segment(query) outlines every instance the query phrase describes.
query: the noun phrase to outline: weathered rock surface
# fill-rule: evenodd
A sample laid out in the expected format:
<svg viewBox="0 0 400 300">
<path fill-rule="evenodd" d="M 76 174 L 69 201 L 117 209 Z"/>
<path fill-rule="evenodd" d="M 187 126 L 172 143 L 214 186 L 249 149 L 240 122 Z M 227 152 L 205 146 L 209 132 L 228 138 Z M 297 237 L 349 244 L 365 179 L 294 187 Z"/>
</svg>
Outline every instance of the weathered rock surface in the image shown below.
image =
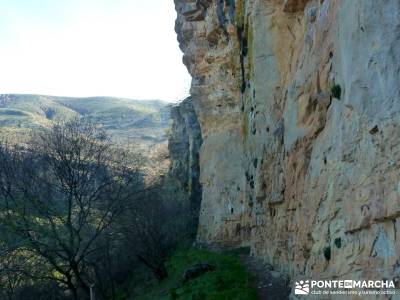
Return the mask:
<svg viewBox="0 0 400 300">
<path fill-rule="evenodd" d="M 201 129 L 197 120 L 197 116 L 193 107 L 193 99 L 187 98 L 178 105 L 171 107 L 171 118 L 174 122 L 168 144 L 171 164 L 168 177 L 168 185 L 176 189 L 170 193 L 174 197 L 189 201 L 191 210 L 195 214 L 194 218 L 198 217 L 202 194 L 202 190 L 199 179 L 200 175 L 199 164 L 199 150 L 202 143 Z M 196 220 L 194 225 L 197 226 L 197 220 Z"/>
<path fill-rule="evenodd" d="M 400 279 L 400 273 L 400 114 L 400 4 L 398 0 L 335 1 L 331 0 L 228 0 L 206 1 L 174 0 L 178 14 L 176 29 L 186 65 L 193 78 L 191 92 L 195 111 L 200 125 L 203 142 L 200 151 L 200 180 L 203 190 L 198 235 L 199 242 L 225 246 L 250 245 L 254 255 L 263 259 L 291 277 L 359 279 Z M 340 100 L 331 96 L 332 85 L 339 85 L 341 90 Z M 330 260 L 323 254 L 329 250 Z"/>
</svg>

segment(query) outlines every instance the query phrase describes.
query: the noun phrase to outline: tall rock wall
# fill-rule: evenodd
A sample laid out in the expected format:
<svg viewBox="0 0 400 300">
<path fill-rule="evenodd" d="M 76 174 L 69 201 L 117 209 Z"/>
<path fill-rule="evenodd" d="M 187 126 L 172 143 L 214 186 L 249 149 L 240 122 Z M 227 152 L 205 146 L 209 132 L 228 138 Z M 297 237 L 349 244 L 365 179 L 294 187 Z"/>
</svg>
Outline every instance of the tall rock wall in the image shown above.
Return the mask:
<svg viewBox="0 0 400 300">
<path fill-rule="evenodd" d="M 177 14 L 176 29 L 186 65 L 193 78 L 191 91 L 194 107 L 201 129 L 203 143 L 200 149 L 200 180 L 203 190 L 198 233 L 198 241 L 212 245 L 229 246 L 251 245 L 252 253 L 293 277 L 362 279 L 400 278 L 400 234 L 400 29 L 400 1 L 391 0 L 175 0 Z"/>
<path fill-rule="evenodd" d="M 168 144 L 171 163 L 167 180 L 166 186 L 172 187 L 171 196 L 175 198 L 189 203 L 190 209 L 193 214 L 195 228 L 197 225 L 197 220 L 201 202 L 202 194 L 202 188 L 200 184 L 199 151 L 202 141 L 201 131 L 193 105 L 193 100 L 189 97 L 177 105 L 171 107 L 170 114 L 173 124 Z"/>
</svg>

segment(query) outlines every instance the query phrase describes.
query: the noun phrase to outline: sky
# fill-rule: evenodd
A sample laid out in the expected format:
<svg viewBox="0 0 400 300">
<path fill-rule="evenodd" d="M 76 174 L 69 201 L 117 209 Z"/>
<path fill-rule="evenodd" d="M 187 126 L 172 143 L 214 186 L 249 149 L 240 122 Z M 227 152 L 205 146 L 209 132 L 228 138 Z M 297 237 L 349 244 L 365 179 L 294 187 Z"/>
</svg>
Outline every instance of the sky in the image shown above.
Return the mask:
<svg viewBox="0 0 400 300">
<path fill-rule="evenodd" d="M 169 101 L 182 100 L 188 93 L 190 78 L 182 62 L 182 54 L 179 49 L 174 30 L 175 13 L 173 0 L 0 0 L 0 94 L 16 93 L 82 97 L 91 96 L 111 96 L 138 99 L 159 99 Z"/>
</svg>

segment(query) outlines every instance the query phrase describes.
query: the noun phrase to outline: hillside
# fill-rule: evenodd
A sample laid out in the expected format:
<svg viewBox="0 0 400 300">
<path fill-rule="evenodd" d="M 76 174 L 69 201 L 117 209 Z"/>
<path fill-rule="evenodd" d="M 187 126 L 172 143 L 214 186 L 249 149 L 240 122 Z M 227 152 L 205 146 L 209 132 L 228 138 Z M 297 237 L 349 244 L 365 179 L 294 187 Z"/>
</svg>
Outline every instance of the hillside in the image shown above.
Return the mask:
<svg viewBox="0 0 400 300">
<path fill-rule="evenodd" d="M 115 142 L 126 144 L 137 144 L 147 147 L 167 141 L 166 132 L 169 125 L 169 108 L 166 102 L 155 100 L 148 101 L 144 100 L 135 100 L 122 98 L 102 97 L 79 98 L 59 97 L 39 95 L 19 95 L 8 94 L 0 96 L 0 136 L 19 140 L 24 139 L 32 129 L 45 128 L 57 121 L 72 118 L 76 116 L 81 116 L 96 124 L 107 132 Z"/>
</svg>

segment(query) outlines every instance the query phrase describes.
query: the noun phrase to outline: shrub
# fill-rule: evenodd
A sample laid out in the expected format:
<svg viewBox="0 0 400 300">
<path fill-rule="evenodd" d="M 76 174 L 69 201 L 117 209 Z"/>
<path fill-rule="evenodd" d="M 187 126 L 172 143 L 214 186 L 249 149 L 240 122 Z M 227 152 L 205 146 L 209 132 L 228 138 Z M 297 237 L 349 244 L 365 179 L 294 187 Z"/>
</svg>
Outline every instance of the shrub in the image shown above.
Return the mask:
<svg viewBox="0 0 400 300">
<path fill-rule="evenodd" d="M 331 87 L 331 96 L 340 100 L 341 96 L 341 91 L 342 93 L 340 85 L 336 84 Z"/>
<path fill-rule="evenodd" d="M 331 248 L 332 247 L 328 246 L 324 248 L 323 251 L 324 256 L 327 261 L 329 261 L 331 258 Z"/>
<path fill-rule="evenodd" d="M 336 247 L 340 249 L 342 245 L 342 242 L 340 236 L 338 239 L 337 237 L 334 241 L 334 242 L 336 246 Z"/>
</svg>

